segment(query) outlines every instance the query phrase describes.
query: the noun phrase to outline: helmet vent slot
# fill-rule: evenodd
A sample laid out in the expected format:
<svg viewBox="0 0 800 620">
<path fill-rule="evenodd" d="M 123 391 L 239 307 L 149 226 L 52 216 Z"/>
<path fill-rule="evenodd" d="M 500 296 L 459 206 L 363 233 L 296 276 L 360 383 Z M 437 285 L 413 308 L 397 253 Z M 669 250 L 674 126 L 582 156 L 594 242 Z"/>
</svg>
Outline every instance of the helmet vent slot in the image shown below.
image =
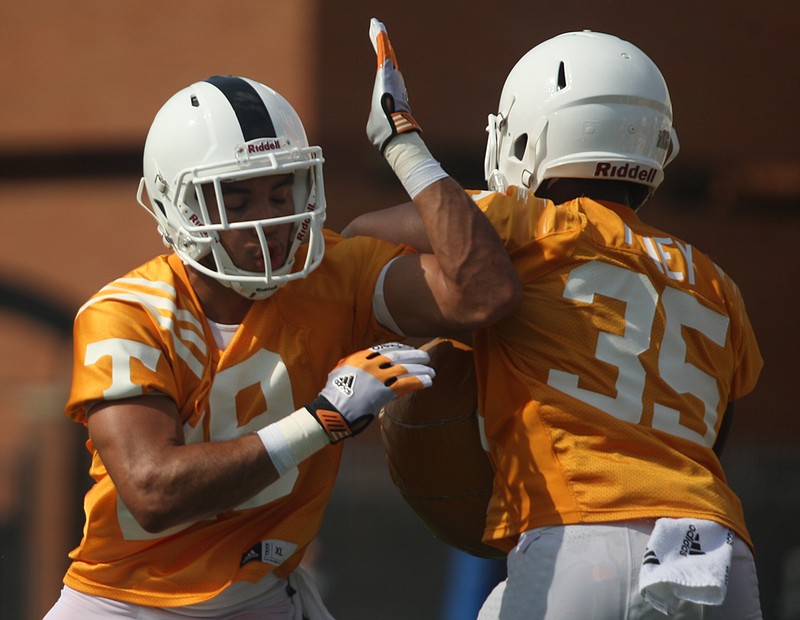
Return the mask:
<svg viewBox="0 0 800 620">
<path fill-rule="evenodd" d="M 195 95 L 192 95 L 191 98 L 191 105 L 194 107 L 199 107 L 199 101 Z"/>
<path fill-rule="evenodd" d="M 513 150 L 513 154 L 518 160 L 522 160 L 524 156 L 527 146 L 528 138 L 528 134 L 526 133 L 521 135 L 514 141 Z"/>
<path fill-rule="evenodd" d="M 567 82 L 566 83 L 565 65 L 562 60 L 559 64 L 558 75 L 557 80 L 558 90 L 562 90 L 562 89 L 566 88 Z"/>
</svg>

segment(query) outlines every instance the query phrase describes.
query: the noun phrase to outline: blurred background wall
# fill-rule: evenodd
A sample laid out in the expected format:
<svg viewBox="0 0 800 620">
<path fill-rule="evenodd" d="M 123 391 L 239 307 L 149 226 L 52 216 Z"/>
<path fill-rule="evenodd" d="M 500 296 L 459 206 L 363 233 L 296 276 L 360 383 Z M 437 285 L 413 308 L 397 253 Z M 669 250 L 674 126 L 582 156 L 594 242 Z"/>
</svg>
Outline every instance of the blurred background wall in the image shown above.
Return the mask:
<svg viewBox="0 0 800 620">
<path fill-rule="evenodd" d="M 724 461 L 732 485 L 742 498 L 755 542 L 765 619 L 800 619 L 800 560 L 796 550 L 800 544 L 800 428 L 796 393 L 800 250 L 799 57 L 796 42 L 800 16 L 798 0 L 645 3 L 622 0 L 380 2 L 225 0 L 150 2 L 87 0 L 7 0 L 0 5 L 0 209 L 4 225 L 0 256 L 0 585 L 0 619 L 39 619 L 57 597 L 69 550 L 78 543 L 82 521 L 82 495 L 88 483 L 83 429 L 62 417 L 71 369 L 70 328 L 75 309 L 97 288 L 163 250 L 152 219 L 134 203 L 143 143 L 152 116 L 177 89 L 215 73 L 243 74 L 266 82 L 284 94 L 303 117 L 311 142 L 323 145 L 330 228 L 339 229 L 357 213 L 406 200 L 404 192 L 364 135 L 374 72 L 374 57 L 367 35 L 369 17 L 376 16 L 387 23 L 426 142 L 452 175 L 469 187 L 481 187 L 486 115 L 495 111 L 504 78 L 517 59 L 536 43 L 564 31 L 586 29 L 609 32 L 635 42 L 659 64 L 670 86 L 682 151 L 662 187 L 642 213 L 644 219 L 702 248 L 732 275 L 742 290 L 767 363 L 756 391 L 742 402 Z M 341 619 L 443 620 L 452 574 L 450 552 L 421 526 L 389 481 L 376 424 L 348 446 L 341 476 L 312 562 L 333 612 Z"/>
</svg>

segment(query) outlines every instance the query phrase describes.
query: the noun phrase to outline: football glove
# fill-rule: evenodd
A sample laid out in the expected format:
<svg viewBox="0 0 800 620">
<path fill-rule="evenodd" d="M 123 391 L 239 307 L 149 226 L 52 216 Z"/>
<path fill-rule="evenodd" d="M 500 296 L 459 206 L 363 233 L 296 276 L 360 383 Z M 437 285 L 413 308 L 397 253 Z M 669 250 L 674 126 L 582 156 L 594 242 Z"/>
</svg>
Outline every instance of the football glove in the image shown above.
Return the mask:
<svg viewBox="0 0 800 620">
<path fill-rule="evenodd" d="M 421 132 L 421 128 L 411 114 L 405 84 L 384 24 L 375 18 L 371 18 L 369 35 L 377 57 L 377 71 L 372 96 L 371 109 L 367 125 L 367 135 L 371 142 L 383 153 L 387 145 L 396 135 L 411 132 Z"/>
<path fill-rule="evenodd" d="M 427 352 L 399 343 L 386 343 L 357 352 L 341 360 L 335 369 L 329 373 L 327 383 L 315 401 L 306 405 L 306 409 L 313 415 L 326 432 L 332 444 L 359 433 L 365 428 L 386 404 L 394 399 L 431 386 L 435 371 L 428 365 L 430 358 Z"/>
</svg>

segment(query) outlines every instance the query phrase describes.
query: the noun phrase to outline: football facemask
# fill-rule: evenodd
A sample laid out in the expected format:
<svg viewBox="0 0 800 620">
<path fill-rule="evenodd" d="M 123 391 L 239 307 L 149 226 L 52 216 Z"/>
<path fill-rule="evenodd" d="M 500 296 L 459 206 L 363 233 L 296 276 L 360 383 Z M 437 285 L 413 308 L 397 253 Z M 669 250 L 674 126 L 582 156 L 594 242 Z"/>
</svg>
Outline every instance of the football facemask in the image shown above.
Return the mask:
<svg viewBox="0 0 800 620">
<path fill-rule="evenodd" d="M 174 95 L 159 111 L 149 131 L 144 151 L 144 175 L 140 183 L 137 199 L 155 218 L 164 241 L 186 264 L 251 299 L 265 299 L 289 281 L 305 277 L 320 264 L 324 253 L 323 227 L 326 210 L 322 171 L 323 157 L 319 146 L 309 146 L 302 123 L 292 106 L 277 92 L 264 85 L 245 78 L 216 76 L 194 84 Z M 294 212 L 288 215 L 230 222 L 223 195 L 223 184 L 261 176 L 292 174 L 292 197 Z M 237 267 L 220 242 L 220 232 L 252 228 L 259 241 L 264 262 L 264 271 L 248 271 Z M 269 227 L 289 225 L 293 228 L 283 265 L 272 265 L 267 240 Z M 203 186 L 213 187 L 215 204 L 205 200 Z M 304 243 L 308 246 L 301 265 L 295 257 Z M 145 190 L 150 200 L 149 206 L 144 199 Z"/>
</svg>

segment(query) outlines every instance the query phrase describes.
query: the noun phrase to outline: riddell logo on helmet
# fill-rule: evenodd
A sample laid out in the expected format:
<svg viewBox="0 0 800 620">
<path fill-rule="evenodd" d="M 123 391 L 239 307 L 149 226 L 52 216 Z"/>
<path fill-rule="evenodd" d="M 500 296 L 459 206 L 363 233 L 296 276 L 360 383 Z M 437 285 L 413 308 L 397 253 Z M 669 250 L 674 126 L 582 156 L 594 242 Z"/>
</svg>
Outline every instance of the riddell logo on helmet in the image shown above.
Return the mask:
<svg viewBox="0 0 800 620">
<path fill-rule="evenodd" d="M 310 219 L 305 219 L 300 224 L 296 238 L 299 241 L 304 241 L 309 229 L 310 223 Z M 316 210 L 316 204 L 308 204 L 305 211 L 310 212 Z"/>
<path fill-rule="evenodd" d="M 248 153 L 257 153 L 280 149 L 281 145 L 279 139 L 269 139 L 247 144 Z"/>
<path fill-rule="evenodd" d="M 631 166 L 628 162 L 621 165 L 609 162 L 597 162 L 594 174 L 595 177 L 600 177 L 622 179 L 628 179 L 641 182 L 652 183 L 655 177 L 657 169 L 638 165 Z"/>
</svg>

